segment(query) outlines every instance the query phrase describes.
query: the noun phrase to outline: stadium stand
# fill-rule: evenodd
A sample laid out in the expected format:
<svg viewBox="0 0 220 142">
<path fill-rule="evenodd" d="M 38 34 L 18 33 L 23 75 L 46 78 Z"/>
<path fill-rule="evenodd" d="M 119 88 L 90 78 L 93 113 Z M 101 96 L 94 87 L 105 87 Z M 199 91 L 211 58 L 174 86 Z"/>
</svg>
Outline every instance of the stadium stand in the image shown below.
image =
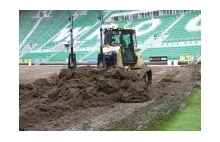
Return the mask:
<svg viewBox="0 0 220 142">
<path fill-rule="evenodd" d="M 189 12 L 191 13 L 187 13 L 173 28 L 166 34 L 168 34 L 168 38 L 164 41 L 167 42 L 183 41 L 196 40 L 200 40 L 201 38 L 201 32 L 196 30 L 194 31 L 187 31 L 186 26 L 188 22 L 197 16 L 198 16 L 202 13 L 200 12 Z M 201 22 L 200 23 L 201 25 Z"/>
<path fill-rule="evenodd" d="M 168 56 L 168 59 L 179 59 L 181 55 L 201 56 L 201 45 L 195 44 L 191 44 L 191 42 L 196 43 L 201 40 L 201 11 L 189 11 L 191 12 L 169 14 L 167 15 L 160 15 L 148 17 L 144 17 L 127 20 L 123 19 L 124 20 L 111 21 L 104 24 L 107 25 L 113 23 L 120 27 L 136 28 L 137 41 L 138 45 L 141 49 L 144 60 L 149 60 L 149 57 L 154 56 Z M 70 23 L 68 20 L 68 11 L 62 10 L 53 10 L 47 11 L 47 15 L 43 17 L 38 17 L 41 11 L 33 10 L 19 10 L 19 42 L 20 46 L 19 53 L 20 59 L 32 59 L 32 61 L 48 59 L 48 61 L 62 61 L 66 62 L 69 53 L 66 46 L 68 46 L 70 39 L 69 35 Z M 97 10 L 90 10 L 88 11 L 84 11 L 80 14 L 77 17 L 74 21 L 74 43 L 76 50 L 73 51 L 76 53 L 77 61 L 82 62 L 92 62 L 96 61 L 99 50 L 99 30 L 100 24 L 97 18 Z M 132 12 L 132 10 L 108 11 L 104 11 L 104 20 L 109 21 L 112 17 L 114 15 Z M 58 45 L 62 44 L 66 44 L 64 50 L 56 50 Z M 159 44 L 155 41 L 148 45 L 148 41 L 152 41 L 153 38 L 153 41 L 162 40 Z M 33 29 L 34 25 L 36 26 L 28 38 L 28 33 Z M 188 42 L 189 40 L 190 44 L 180 44 L 178 47 L 178 43 Z M 162 33 L 165 33 L 165 37 L 161 38 Z M 38 18 L 42 18 L 41 22 Z M 167 43 L 175 43 L 174 45 Z M 38 25 L 35 25 L 38 21 Z M 25 43 L 21 45 L 22 42 Z"/>
<path fill-rule="evenodd" d="M 52 52 L 44 52 L 40 53 L 41 52 L 37 53 L 27 53 L 23 56 L 22 57 L 21 59 L 26 59 L 39 60 L 43 59 L 51 55 L 52 54 L 54 53 Z"/>
<path fill-rule="evenodd" d="M 57 10 L 59 11 L 52 11 L 51 16 L 43 18 L 43 19 L 39 25 L 36 30 L 32 35 L 27 41 L 27 43 L 34 43 L 39 45 L 43 45 L 41 44 L 44 43 L 52 37 L 68 22 L 67 19 L 63 20 L 60 19 L 65 15 L 65 11 Z M 47 48 L 51 48 L 51 44 L 53 43 L 48 43 L 48 45 L 44 47 Z"/>
<path fill-rule="evenodd" d="M 67 61 L 69 52 L 60 52 L 51 58 L 50 59 L 49 61 Z M 89 51 L 75 51 L 74 54 L 75 52 L 76 56 L 77 61 L 78 61 L 84 57 L 85 55 L 89 53 Z"/>
<path fill-rule="evenodd" d="M 179 59 L 181 55 L 182 56 L 186 56 L 190 55 L 196 57 L 200 55 L 201 51 L 201 46 L 180 46 L 178 47 L 162 47 L 146 48 L 142 53 L 143 59 L 145 60 L 149 60 L 149 57 L 156 56 L 167 56 L 169 60 L 170 59 Z"/>
<path fill-rule="evenodd" d="M 54 54 L 56 52 L 43 52 L 41 53 L 28 53 L 21 57 L 21 59 L 27 59 L 38 60 L 38 59 L 40 60 L 50 56 Z M 59 52 L 59 53 L 49 59 L 49 61 L 65 61 L 65 62 L 67 61 L 69 52 Z M 75 53 L 77 56 L 77 61 L 84 57 L 85 55 L 89 53 L 89 51 L 75 51 Z"/>
<path fill-rule="evenodd" d="M 34 18 L 34 15 L 35 17 L 38 11 L 32 10 L 20 10 L 19 13 L 19 43 L 23 42 L 22 41 L 34 25 L 36 23 L 37 19 L 38 18 Z"/>
</svg>

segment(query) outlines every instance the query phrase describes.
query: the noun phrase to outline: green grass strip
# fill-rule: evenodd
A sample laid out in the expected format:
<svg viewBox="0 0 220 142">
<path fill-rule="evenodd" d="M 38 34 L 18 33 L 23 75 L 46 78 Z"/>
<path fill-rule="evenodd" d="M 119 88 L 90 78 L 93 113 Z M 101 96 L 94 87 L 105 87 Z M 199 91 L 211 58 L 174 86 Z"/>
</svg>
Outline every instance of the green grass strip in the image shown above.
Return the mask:
<svg viewBox="0 0 220 142">
<path fill-rule="evenodd" d="M 154 131 L 200 131 L 201 129 L 201 89 L 195 88 L 194 88 L 192 92 L 192 96 L 189 99 L 186 107 L 182 110 L 177 112 L 171 116 L 170 116 L 168 120 L 155 125 L 152 127 L 147 129 L 147 130 Z"/>
</svg>

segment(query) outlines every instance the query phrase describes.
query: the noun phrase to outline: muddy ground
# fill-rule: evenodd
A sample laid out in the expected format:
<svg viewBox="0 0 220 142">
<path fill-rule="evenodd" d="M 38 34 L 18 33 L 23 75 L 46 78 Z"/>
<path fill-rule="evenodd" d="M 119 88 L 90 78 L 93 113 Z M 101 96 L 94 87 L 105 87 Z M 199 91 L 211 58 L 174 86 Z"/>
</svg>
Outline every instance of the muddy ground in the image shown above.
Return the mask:
<svg viewBox="0 0 220 142">
<path fill-rule="evenodd" d="M 177 98 L 184 94 L 186 91 L 190 91 L 190 87 L 192 86 L 194 67 L 178 67 L 156 66 L 152 66 L 153 77 L 153 81 L 152 85 L 145 85 L 136 72 L 128 72 L 119 68 L 106 70 L 102 70 L 90 67 L 82 67 L 77 69 L 77 71 L 69 71 L 61 66 L 42 66 L 36 67 L 20 66 L 19 73 L 20 77 L 19 94 L 19 128 L 22 130 L 103 130 L 113 122 L 119 121 L 132 113 L 139 108 L 145 107 L 153 103 L 155 104 L 155 101 L 162 102 L 168 98 Z M 177 95 L 173 95 L 172 90 L 176 91 L 176 88 L 183 89 Z"/>
</svg>

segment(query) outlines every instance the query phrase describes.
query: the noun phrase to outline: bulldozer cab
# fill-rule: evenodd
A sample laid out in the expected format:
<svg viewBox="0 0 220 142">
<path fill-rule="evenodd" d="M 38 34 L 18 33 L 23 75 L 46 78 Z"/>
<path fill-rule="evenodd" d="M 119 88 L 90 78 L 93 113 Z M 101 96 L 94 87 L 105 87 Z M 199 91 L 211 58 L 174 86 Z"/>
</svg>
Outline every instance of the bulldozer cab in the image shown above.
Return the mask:
<svg viewBox="0 0 220 142">
<path fill-rule="evenodd" d="M 98 55 L 97 66 L 99 67 L 106 68 L 114 66 L 127 68 L 128 70 L 131 69 L 131 70 L 140 69 L 140 78 L 144 80 L 146 84 L 147 83 L 151 83 L 152 81 L 152 72 L 150 68 L 146 67 L 143 61 L 140 50 L 138 48 L 137 50 L 136 34 L 134 29 L 116 28 L 105 28 L 104 31 L 104 45 L 103 42 L 103 35 L 102 28 L 100 28 L 100 37 L 101 41 L 100 52 Z"/>
<path fill-rule="evenodd" d="M 137 61 L 137 57 L 135 53 L 135 47 L 137 47 L 136 37 L 135 32 L 135 30 L 131 29 L 118 28 L 112 29 L 114 28 L 108 28 L 104 30 L 104 48 L 111 46 L 111 47 L 120 46 L 123 64 L 125 65 L 130 64 L 135 64 Z"/>
</svg>

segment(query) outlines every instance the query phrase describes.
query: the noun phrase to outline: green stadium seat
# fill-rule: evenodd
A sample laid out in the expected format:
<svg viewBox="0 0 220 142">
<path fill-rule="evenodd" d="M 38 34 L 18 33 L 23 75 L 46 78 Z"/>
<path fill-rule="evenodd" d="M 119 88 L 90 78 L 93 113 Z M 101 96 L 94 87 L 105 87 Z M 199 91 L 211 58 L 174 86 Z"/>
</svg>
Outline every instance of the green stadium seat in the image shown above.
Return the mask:
<svg viewBox="0 0 220 142">
<path fill-rule="evenodd" d="M 163 42 L 168 42 L 173 41 L 171 42 L 182 41 L 197 40 L 201 40 L 201 31 L 193 31 L 195 32 L 189 31 L 191 32 L 187 31 L 186 31 L 185 27 L 188 22 L 195 17 L 201 14 L 201 11 L 194 11 L 196 12 L 192 12 L 185 14 L 185 16 L 169 30 L 167 34 L 169 35 L 167 39 Z M 201 26 L 201 22 L 200 20 L 200 24 Z"/>
<path fill-rule="evenodd" d="M 49 60 L 50 61 L 66 61 L 68 57 L 69 52 L 60 52 L 56 54 L 52 49 L 59 43 L 56 43 L 51 39 L 57 34 L 69 23 L 67 11 L 63 10 L 55 10 L 51 12 L 51 17 L 44 18 L 32 34 L 27 40 L 25 45 L 23 47 L 30 43 L 37 45 L 37 49 L 43 45 L 42 50 L 47 50 L 47 52 L 33 52 L 24 54 L 20 59 L 25 59 L 29 58 L 34 60 L 43 59 L 49 57 L 54 54 Z M 186 13 L 184 17 L 170 29 L 167 33 L 169 35 L 165 40 L 162 46 L 177 45 L 172 43 L 175 42 L 187 41 L 186 45 L 179 47 L 168 47 L 148 48 L 142 52 L 144 60 L 148 60 L 150 56 L 168 56 L 169 59 L 179 59 L 179 56 L 184 55 L 201 55 L 201 46 L 189 46 L 188 41 L 193 42 L 194 41 L 201 40 L 201 31 L 195 32 L 189 32 L 185 30 L 185 25 L 192 19 L 197 16 L 201 14 L 201 11 L 195 11 L 193 12 Z M 79 45 L 79 49 L 86 47 L 88 48 L 93 46 L 100 42 L 97 36 L 89 40 L 86 40 L 88 36 L 89 36 L 98 29 L 99 29 L 100 25 L 96 23 L 98 23 L 97 14 L 98 12 L 94 10 L 88 10 L 87 14 L 81 15 L 74 21 L 74 27 L 83 29 L 86 27 L 91 26 L 88 30 L 78 36 L 75 40 L 83 43 Z M 19 43 L 22 42 L 38 20 L 37 18 L 34 18 L 39 11 L 35 10 L 20 10 L 19 13 Z M 160 19 L 161 24 L 152 31 L 146 34 L 137 37 L 138 44 L 142 44 L 151 37 L 155 35 L 158 36 L 174 22 L 180 15 L 177 14 L 173 15 L 159 16 L 154 19 Z M 97 58 L 99 51 L 96 51 L 88 55 L 92 51 L 75 51 L 77 57 L 77 61 L 84 61 L 97 60 Z M 146 21 L 152 19 L 146 19 L 139 19 L 124 21 L 118 21 L 114 23 L 120 27 L 124 27 L 133 28 L 139 24 Z M 107 11 L 108 15 L 105 19 L 109 18 L 113 14 L 128 12 L 132 10 L 121 10 L 119 11 Z M 147 24 L 142 27 L 138 30 L 143 31 L 149 28 L 152 24 Z M 58 42 L 63 42 L 67 39 L 64 38 Z M 197 25 L 200 26 L 201 24 L 201 19 Z"/>
</svg>

